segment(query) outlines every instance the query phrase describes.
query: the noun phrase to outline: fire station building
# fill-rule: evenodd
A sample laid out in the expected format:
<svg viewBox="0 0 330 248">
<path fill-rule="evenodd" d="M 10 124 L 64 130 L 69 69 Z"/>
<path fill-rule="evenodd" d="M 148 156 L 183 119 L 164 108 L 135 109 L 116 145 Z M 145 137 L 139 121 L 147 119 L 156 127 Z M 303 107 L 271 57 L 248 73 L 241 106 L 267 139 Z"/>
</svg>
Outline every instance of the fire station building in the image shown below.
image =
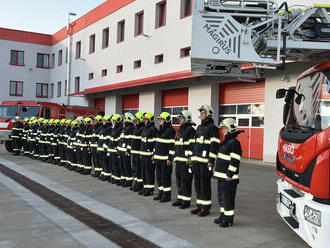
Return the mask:
<svg viewBox="0 0 330 248">
<path fill-rule="evenodd" d="M 278 132 L 282 126 L 282 112 L 283 100 L 276 100 L 275 95 L 277 89 L 294 85 L 298 75 L 312 65 L 297 63 L 287 64 L 285 70 L 267 70 L 263 79 L 251 82 L 241 81 L 231 78 L 195 75 L 191 73 L 190 57 L 192 0 L 109 0 L 71 23 L 68 35 L 67 26 L 52 35 L 0 28 L 0 100 L 26 100 L 49 101 L 64 104 L 89 106 L 103 109 L 107 114 L 114 113 L 145 111 L 153 112 L 157 115 L 166 110 L 174 115 L 186 108 L 192 112 L 194 121 L 199 125 L 198 108 L 203 104 L 210 104 L 215 110 L 214 118 L 216 123 L 227 117 L 235 118 L 240 128 L 246 131 L 240 135 L 244 157 L 263 160 L 267 162 L 274 162 L 276 158 L 277 138 Z"/>
</svg>

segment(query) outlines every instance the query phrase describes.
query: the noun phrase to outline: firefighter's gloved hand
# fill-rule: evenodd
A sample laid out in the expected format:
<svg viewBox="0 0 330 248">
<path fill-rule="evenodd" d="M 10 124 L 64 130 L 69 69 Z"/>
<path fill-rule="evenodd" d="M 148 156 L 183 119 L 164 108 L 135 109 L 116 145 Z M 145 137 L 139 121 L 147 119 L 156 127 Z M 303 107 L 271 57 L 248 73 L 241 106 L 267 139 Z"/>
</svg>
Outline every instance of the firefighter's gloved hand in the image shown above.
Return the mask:
<svg viewBox="0 0 330 248">
<path fill-rule="evenodd" d="M 108 158 L 110 155 L 109 151 L 107 154 Z"/>
<path fill-rule="evenodd" d="M 190 168 L 189 167 L 188 171 L 191 175 L 192 173 L 192 169 Z"/>
<path fill-rule="evenodd" d="M 130 155 L 129 152 L 125 152 L 125 155 L 128 156 Z"/>
<path fill-rule="evenodd" d="M 229 181 L 232 181 L 232 178 L 227 176 L 226 179 L 227 183 Z"/>
<path fill-rule="evenodd" d="M 172 161 L 171 160 L 167 160 L 167 166 L 171 166 L 172 165 Z"/>
</svg>

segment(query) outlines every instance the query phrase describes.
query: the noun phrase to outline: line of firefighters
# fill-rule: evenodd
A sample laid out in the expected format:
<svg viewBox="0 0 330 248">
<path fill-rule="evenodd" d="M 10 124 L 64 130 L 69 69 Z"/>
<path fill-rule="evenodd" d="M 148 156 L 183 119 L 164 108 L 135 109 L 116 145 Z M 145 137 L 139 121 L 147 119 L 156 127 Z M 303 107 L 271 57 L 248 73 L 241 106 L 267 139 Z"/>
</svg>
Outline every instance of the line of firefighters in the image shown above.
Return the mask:
<svg viewBox="0 0 330 248">
<path fill-rule="evenodd" d="M 17 116 L 12 132 L 14 154 L 19 155 L 22 146 L 25 155 L 59 165 L 86 175 L 89 174 L 102 180 L 125 187 L 129 187 L 140 195 L 147 196 L 153 195 L 155 187 L 157 181 L 158 193 L 153 199 L 162 202 L 167 202 L 171 200 L 172 183 L 171 178 L 173 163 L 175 164 L 176 183 L 178 192 L 177 199 L 172 205 L 184 209 L 190 207 L 192 191 L 192 180 L 195 187 L 197 206 L 191 213 L 202 217 L 208 215 L 211 207 L 211 180 L 212 176 L 218 179 L 218 198 L 220 210 L 219 217 L 213 221 L 223 227 L 227 227 L 233 224 L 237 184 L 239 183 L 239 166 L 242 152 L 240 143 L 237 139 L 239 132 L 235 120 L 230 118 L 224 119 L 220 125 L 225 138 L 221 143 L 218 129 L 214 124 L 212 107 L 208 105 L 203 105 L 199 108 L 201 123 L 195 130 L 190 111 L 183 110 L 178 116 L 180 123 L 180 127 L 176 132 L 172 125 L 172 116 L 166 112 L 162 112 L 158 118 L 160 122 L 159 130 L 155 127 L 155 116 L 149 112 L 144 113 L 139 112 L 134 115 L 126 112 L 123 117 L 118 114 L 101 116 L 97 115 L 94 119 L 79 117 L 75 120 L 46 120 L 42 118 L 38 119 L 34 117 L 24 119 L 24 125 Z"/>
</svg>

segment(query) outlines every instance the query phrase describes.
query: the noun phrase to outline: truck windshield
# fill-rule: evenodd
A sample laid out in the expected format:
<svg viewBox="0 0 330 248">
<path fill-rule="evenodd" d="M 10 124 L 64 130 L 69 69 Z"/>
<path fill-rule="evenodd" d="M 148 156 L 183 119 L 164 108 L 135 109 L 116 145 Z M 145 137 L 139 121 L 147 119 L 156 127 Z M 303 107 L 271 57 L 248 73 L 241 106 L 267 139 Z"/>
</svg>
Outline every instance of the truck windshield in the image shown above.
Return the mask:
<svg viewBox="0 0 330 248">
<path fill-rule="evenodd" d="M 297 83 L 296 90 L 299 94 L 303 95 L 299 104 L 295 101 L 298 96 L 299 95 L 295 94 L 290 111 L 287 119 L 286 126 L 289 127 L 304 129 L 323 130 L 330 126 L 330 70 L 328 69 L 327 71 L 319 72 L 310 75 L 301 79 Z"/>
<path fill-rule="evenodd" d="M 39 116 L 39 112 L 40 108 L 39 106 L 22 106 L 20 110 L 19 116 L 22 118 L 29 118 L 35 116 L 33 117 L 37 117 Z"/>
<path fill-rule="evenodd" d="M 17 114 L 18 106 L 0 106 L 0 118 L 14 118 Z"/>
</svg>

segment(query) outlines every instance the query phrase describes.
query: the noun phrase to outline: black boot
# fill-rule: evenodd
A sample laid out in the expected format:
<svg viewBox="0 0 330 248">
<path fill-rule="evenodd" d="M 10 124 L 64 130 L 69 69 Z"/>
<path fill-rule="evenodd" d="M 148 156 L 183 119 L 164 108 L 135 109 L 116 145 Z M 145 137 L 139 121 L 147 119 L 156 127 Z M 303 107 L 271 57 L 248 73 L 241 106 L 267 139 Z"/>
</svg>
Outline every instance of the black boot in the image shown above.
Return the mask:
<svg viewBox="0 0 330 248">
<path fill-rule="evenodd" d="M 176 200 L 176 201 L 172 203 L 172 206 L 176 207 L 177 206 L 181 206 L 182 201 L 179 199 Z"/>
<path fill-rule="evenodd" d="M 219 224 L 223 222 L 223 213 L 220 213 L 219 217 L 215 219 L 214 218 L 214 223 L 217 224 Z"/>
<path fill-rule="evenodd" d="M 169 193 L 165 193 L 165 195 L 164 193 L 160 201 L 161 202 L 163 203 L 171 201 L 171 195 Z"/>
<path fill-rule="evenodd" d="M 210 214 L 208 213 L 210 213 L 208 209 L 204 209 L 202 208 L 200 212 L 198 214 L 199 217 L 204 217 L 208 215 Z"/>
<path fill-rule="evenodd" d="M 161 200 L 163 195 L 163 192 L 161 191 L 159 191 L 157 195 L 152 199 L 156 201 L 158 200 Z"/>
<path fill-rule="evenodd" d="M 229 227 L 233 225 L 233 222 L 221 221 L 223 222 L 219 223 L 220 227 L 225 228 Z"/>
<path fill-rule="evenodd" d="M 191 210 L 191 214 L 196 215 L 202 210 L 199 208 L 194 208 L 196 209 Z"/>
<path fill-rule="evenodd" d="M 150 189 L 146 189 L 143 195 L 144 196 L 149 196 L 153 195 L 153 190 Z"/>
<path fill-rule="evenodd" d="M 182 202 L 179 208 L 181 209 L 185 209 L 190 207 L 190 202 Z"/>
<path fill-rule="evenodd" d="M 139 195 L 143 195 L 146 189 L 142 188 L 138 193 Z"/>
</svg>

